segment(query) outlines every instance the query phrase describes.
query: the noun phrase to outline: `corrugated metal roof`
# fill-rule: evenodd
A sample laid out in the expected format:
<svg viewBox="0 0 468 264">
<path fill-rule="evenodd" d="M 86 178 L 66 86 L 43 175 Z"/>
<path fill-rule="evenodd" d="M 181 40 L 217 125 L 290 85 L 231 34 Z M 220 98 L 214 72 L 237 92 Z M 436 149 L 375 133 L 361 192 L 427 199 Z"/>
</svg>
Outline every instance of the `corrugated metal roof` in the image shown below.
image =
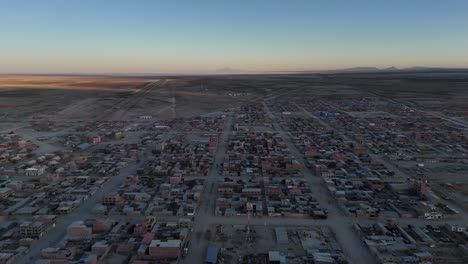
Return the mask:
<svg viewBox="0 0 468 264">
<path fill-rule="evenodd" d="M 216 246 L 211 244 L 211 245 L 208 246 L 207 253 L 205 260 L 206 263 L 217 263 L 217 260 L 219 248 Z"/>
<path fill-rule="evenodd" d="M 276 239 L 278 243 L 288 243 L 288 237 L 286 229 L 281 227 L 276 227 L 278 228 L 275 228 Z"/>
</svg>

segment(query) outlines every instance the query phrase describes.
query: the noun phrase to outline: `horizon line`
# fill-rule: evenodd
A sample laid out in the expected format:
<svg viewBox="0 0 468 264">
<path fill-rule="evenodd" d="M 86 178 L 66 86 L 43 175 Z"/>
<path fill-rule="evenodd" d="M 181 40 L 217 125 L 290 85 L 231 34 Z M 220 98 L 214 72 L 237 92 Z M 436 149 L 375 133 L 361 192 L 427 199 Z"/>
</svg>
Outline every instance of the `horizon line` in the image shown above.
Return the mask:
<svg viewBox="0 0 468 264">
<path fill-rule="evenodd" d="M 379 73 L 392 72 L 396 73 L 401 72 L 436 71 L 464 70 L 468 70 L 468 67 L 449 67 L 427 66 L 417 66 L 400 68 L 392 66 L 388 67 L 360 66 L 347 68 L 333 69 L 301 70 L 284 70 L 262 71 L 249 71 L 233 69 L 224 71 L 222 70 L 217 70 L 202 72 L 165 72 L 144 72 L 140 73 L 124 72 L 97 72 L 93 73 L 87 72 L 27 72 L 23 73 L 13 72 L 0 72 L 0 76 L 16 75 L 19 76 L 72 76 L 127 76 L 133 77 L 156 76 L 207 76 L 220 75 L 218 76 L 227 75 L 270 75 L 293 74 L 322 74 L 331 73 L 329 74 L 338 73 Z"/>
</svg>

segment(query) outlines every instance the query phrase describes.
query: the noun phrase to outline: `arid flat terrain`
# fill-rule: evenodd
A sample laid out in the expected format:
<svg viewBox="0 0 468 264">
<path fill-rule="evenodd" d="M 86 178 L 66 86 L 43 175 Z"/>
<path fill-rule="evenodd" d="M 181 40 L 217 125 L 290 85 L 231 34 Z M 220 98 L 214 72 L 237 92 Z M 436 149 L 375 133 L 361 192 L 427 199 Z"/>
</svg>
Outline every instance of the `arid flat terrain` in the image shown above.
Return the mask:
<svg viewBox="0 0 468 264">
<path fill-rule="evenodd" d="M 1 122 L 24 122 L 35 119 L 48 119 L 60 121 L 97 120 L 105 119 L 114 120 L 125 120 L 147 115 L 151 115 L 162 119 L 167 118 L 182 117 L 190 115 L 203 114 L 237 106 L 241 103 L 254 99 L 266 92 L 261 89 L 252 89 L 252 83 L 243 84 L 243 80 L 233 80 L 229 86 L 224 81 L 201 78 L 173 78 L 117 77 L 73 76 L 68 77 L 58 76 L 17 76 L 5 75 L 0 77 L 0 96 Z"/>
</svg>

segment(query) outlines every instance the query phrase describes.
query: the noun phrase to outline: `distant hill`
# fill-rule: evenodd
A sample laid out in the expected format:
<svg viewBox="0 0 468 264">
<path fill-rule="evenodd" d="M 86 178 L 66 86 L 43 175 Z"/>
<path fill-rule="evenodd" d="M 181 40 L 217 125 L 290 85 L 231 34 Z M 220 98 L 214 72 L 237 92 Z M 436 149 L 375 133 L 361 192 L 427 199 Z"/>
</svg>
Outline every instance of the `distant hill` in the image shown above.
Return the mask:
<svg viewBox="0 0 468 264">
<path fill-rule="evenodd" d="M 332 71 L 347 72 L 373 72 L 378 71 L 380 70 L 376 67 L 355 67 L 351 68 L 341 69 L 336 70 L 332 70 Z"/>
<path fill-rule="evenodd" d="M 468 71 L 468 68 L 453 68 L 431 67 L 422 67 L 418 66 L 405 68 L 399 68 L 392 66 L 387 68 L 367 67 L 356 67 L 340 69 L 332 70 L 327 70 L 305 71 L 298 71 L 295 73 L 379 73 L 396 72 L 394 73 L 403 72 L 439 72 L 462 71 Z"/>
</svg>

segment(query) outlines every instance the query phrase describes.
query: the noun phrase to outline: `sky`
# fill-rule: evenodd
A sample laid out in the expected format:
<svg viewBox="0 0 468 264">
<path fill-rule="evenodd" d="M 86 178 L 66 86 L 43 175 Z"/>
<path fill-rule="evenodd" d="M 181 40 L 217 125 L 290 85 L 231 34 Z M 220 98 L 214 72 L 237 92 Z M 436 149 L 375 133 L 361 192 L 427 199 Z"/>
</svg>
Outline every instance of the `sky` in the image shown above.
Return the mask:
<svg viewBox="0 0 468 264">
<path fill-rule="evenodd" d="M 337 69 L 353 67 L 408 67 L 417 66 L 440 67 L 468 67 L 468 0 L 390 0 L 322 0 L 190 0 L 30 0 L 0 0 L 0 73 L 182 73 L 209 73 L 227 70 L 249 72 L 292 71 Z"/>
</svg>

